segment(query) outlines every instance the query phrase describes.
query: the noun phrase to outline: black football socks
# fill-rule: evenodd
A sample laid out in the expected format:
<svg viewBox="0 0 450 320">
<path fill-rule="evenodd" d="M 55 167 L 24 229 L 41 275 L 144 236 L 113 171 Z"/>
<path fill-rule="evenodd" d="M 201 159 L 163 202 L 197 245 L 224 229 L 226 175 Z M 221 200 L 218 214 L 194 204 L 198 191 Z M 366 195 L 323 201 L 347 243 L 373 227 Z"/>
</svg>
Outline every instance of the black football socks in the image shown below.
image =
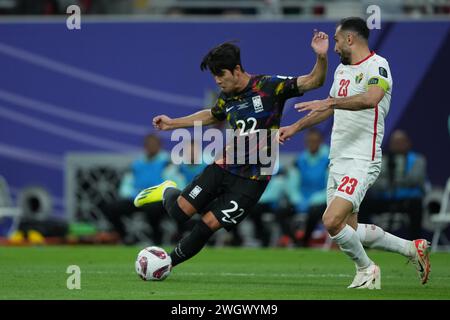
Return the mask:
<svg viewBox="0 0 450 320">
<path fill-rule="evenodd" d="M 184 213 L 184 211 L 180 208 L 178 204 L 177 199 L 181 193 L 180 189 L 174 188 L 169 188 L 165 190 L 163 197 L 163 205 L 166 210 L 168 213 L 177 223 L 182 225 L 190 219 L 190 218 L 191 217 Z"/>
<path fill-rule="evenodd" d="M 172 261 L 172 267 L 173 267 L 189 259 L 195 255 L 203 248 L 215 231 L 211 230 L 202 220 L 199 220 L 188 235 L 179 242 L 174 250 L 170 254 Z"/>
</svg>

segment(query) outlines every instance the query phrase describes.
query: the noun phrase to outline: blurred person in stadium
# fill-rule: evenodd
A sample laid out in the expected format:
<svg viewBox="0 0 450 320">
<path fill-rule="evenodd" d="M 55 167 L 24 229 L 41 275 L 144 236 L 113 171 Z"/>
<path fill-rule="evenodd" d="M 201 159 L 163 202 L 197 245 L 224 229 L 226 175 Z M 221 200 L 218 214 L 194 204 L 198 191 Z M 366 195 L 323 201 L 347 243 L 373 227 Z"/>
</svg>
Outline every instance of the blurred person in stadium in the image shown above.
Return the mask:
<svg viewBox="0 0 450 320">
<path fill-rule="evenodd" d="M 253 224 L 253 236 L 259 243 L 263 247 L 269 247 L 271 240 L 271 229 L 269 224 L 264 221 L 266 215 L 271 215 L 270 220 L 276 220 L 279 214 L 283 212 L 284 206 L 286 201 L 284 201 L 285 197 L 284 193 L 285 175 L 284 171 L 281 168 L 278 173 L 272 177 L 270 181 L 258 202 L 252 207 L 248 216 L 249 221 Z M 232 246 L 240 246 L 244 243 L 244 239 L 239 229 L 239 226 L 230 230 L 231 238 L 228 244 Z"/>
<path fill-rule="evenodd" d="M 328 175 L 329 153 L 329 146 L 323 143 L 323 137 L 321 133 L 318 129 L 312 128 L 307 131 L 305 139 L 306 150 L 300 153 L 295 160 L 294 166 L 289 168 L 287 176 L 286 191 L 291 203 L 295 206 L 295 210 L 291 213 L 306 214 L 306 222 L 303 236 L 300 232 L 286 234 L 290 236 L 291 240 L 299 246 L 307 247 L 313 232 L 320 221 L 322 214 L 326 208 L 326 187 Z M 281 223 L 288 226 L 294 226 L 291 215 L 279 218 L 286 220 Z"/>
<path fill-rule="evenodd" d="M 83 6 L 89 9 L 89 14 L 129 14 L 133 13 L 134 8 L 137 4 L 133 1 L 125 0 L 117 0 L 113 1 L 107 0 L 97 0 L 93 1 L 81 1 Z"/>
<path fill-rule="evenodd" d="M 349 288 L 381 289 L 381 270 L 368 256 L 363 246 L 396 252 L 405 256 L 415 265 L 422 284 L 427 282 L 430 270 L 429 254 L 430 244 L 424 239 L 409 241 L 395 236 L 374 225 L 358 224 L 357 214 L 361 203 L 368 189 L 375 181 L 380 173 L 382 158 L 381 144 L 384 132 L 384 120 L 389 110 L 392 91 L 392 77 L 387 60 L 371 51 L 368 46 L 369 30 L 364 19 L 352 17 L 341 20 L 336 29 L 335 36 L 335 51 L 340 57 L 341 63 L 335 71 L 333 84 L 328 99 L 300 103 L 295 106 L 300 112 L 307 111 L 307 115 L 292 125 L 280 129 L 280 142 L 283 143 L 297 132 L 321 122 L 334 115 L 334 122 L 331 139 L 329 175 L 327 186 L 327 207 L 322 218 L 324 224 L 331 238 L 355 263 L 357 273 Z"/>
<path fill-rule="evenodd" d="M 258 240 L 261 246 L 266 247 L 270 245 L 272 235 L 270 225 L 264 221 L 265 215 L 271 215 L 275 220 L 285 210 L 290 207 L 287 202 L 284 190 L 284 186 L 286 182 L 286 171 L 280 168 L 279 172 L 271 178 L 271 180 L 258 202 L 250 209 L 249 218 L 253 224 L 254 238 Z"/>
<path fill-rule="evenodd" d="M 169 7 L 165 13 L 165 15 L 171 17 L 175 18 L 179 18 L 185 16 L 185 12 L 181 8 L 177 7 Z"/>
<path fill-rule="evenodd" d="M 161 142 L 158 136 L 154 134 L 148 134 L 144 139 L 144 154 L 133 162 L 130 167 L 130 171 L 124 175 L 120 185 L 119 194 L 120 199 L 112 203 L 107 204 L 103 209 L 103 212 L 108 221 L 110 222 L 124 244 L 131 245 L 139 242 L 134 234 L 128 234 L 122 217 L 128 217 L 138 212 L 145 212 L 145 216 L 152 228 L 152 240 L 157 245 L 162 243 L 162 236 L 161 221 L 166 215 L 161 203 L 154 203 L 146 205 L 140 208 L 136 208 L 133 203 L 134 197 L 138 194 L 141 189 L 150 184 L 157 184 L 164 181 L 163 176 L 164 171 L 170 163 L 170 158 L 167 152 L 161 149 Z M 180 180 L 179 176 L 171 175 L 173 179 Z"/>
<path fill-rule="evenodd" d="M 256 142 L 256 148 L 237 148 L 237 152 L 244 155 L 244 164 L 239 164 L 233 151 L 225 147 L 224 152 L 183 190 L 178 189 L 175 183 L 171 181 L 145 189 L 135 198 L 135 205 L 140 207 L 148 203 L 163 202 L 164 207 L 169 215 L 180 223 L 185 223 L 196 213 L 203 215 L 188 236 L 182 239 L 170 254 L 172 268 L 197 254 L 217 230 L 224 228 L 229 231 L 236 227 L 249 213 L 251 209 L 258 201 L 265 190 L 273 172 L 265 169 L 259 157 L 256 163 L 252 163 L 248 160 L 263 148 L 268 155 L 272 152 L 272 142 L 278 140 L 271 130 L 279 128 L 284 105 L 287 99 L 300 96 L 305 92 L 322 86 L 325 80 L 327 67 L 328 36 L 322 32 L 315 31 L 311 44 L 316 56 L 316 62 L 310 74 L 297 77 L 287 77 L 263 75 L 252 75 L 245 71 L 240 59 L 240 48 L 232 42 L 224 43 L 210 50 L 202 60 L 201 70 L 210 70 L 221 93 L 214 107 L 180 118 L 173 119 L 165 115 L 156 116 L 153 120 L 154 127 L 161 130 L 169 130 L 193 126 L 195 121 L 201 121 L 204 126 L 227 120 L 234 131 L 233 141 L 258 138 L 259 133 L 267 132 L 267 137 Z"/>
<path fill-rule="evenodd" d="M 365 201 L 362 207 L 364 214 L 380 213 L 387 212 L 395 213 L 396 212 L 407 213 L 410 221 L 410 237 L 415 238 L 420 238 L 422 229 L 423 202 L 426 179 L 426 160 L 424 156 L 416 152 L 412 151 L 412 144 L 410 139 L 406 132 L 402 130 L 395 130 L 390 137 L 389 146 L 389 152 L 383 156 L 381 172 L 378 179 L 372 188 L 371 197 Z"/>
</svg>

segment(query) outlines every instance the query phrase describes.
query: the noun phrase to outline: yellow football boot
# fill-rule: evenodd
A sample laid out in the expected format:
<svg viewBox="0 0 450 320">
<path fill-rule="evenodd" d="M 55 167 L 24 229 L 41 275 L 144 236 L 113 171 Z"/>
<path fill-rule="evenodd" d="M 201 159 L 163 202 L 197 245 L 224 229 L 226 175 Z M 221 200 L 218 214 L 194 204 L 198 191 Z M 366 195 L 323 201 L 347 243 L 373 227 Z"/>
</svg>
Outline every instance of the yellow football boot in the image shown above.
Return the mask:
<svg viewBox="0 0 450 320">
<path fill-rule="evenodd" d="M 140 207 L 146 204 L 162 201 L 164 192 L 167 188 L 172 187 L 176 188 L 177 184 L 171 180 L 167 180 L 162 183 L 162 184 L 148 188 L 147 188 L 143 190 L 136 196 L 134 200 L 134 204 L 136 207 Z"/>
</svg>

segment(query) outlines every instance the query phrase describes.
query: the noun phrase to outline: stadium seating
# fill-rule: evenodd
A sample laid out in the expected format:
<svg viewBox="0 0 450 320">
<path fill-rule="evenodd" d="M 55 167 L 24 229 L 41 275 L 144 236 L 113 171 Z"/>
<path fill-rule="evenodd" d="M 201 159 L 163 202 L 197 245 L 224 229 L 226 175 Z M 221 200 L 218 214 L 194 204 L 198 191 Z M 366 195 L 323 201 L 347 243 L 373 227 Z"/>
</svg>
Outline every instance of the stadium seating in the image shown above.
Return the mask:
<svg viewBox="0 0 450 320">
<path fill-rule="evenodd" d="M 437 251 L 439 247 L 439 241 L 442 237 L 446 244 L 450 244 L 448 240 L 443 232 L 443 231 L 450 223 L 450 208 L 449 204 L 450 192 L 450 177 L 449 177 L 446 184 L 445 190 L 443 196 L 439 213 L 431 217 L 431 220 L 434 225 L 434 231 L 432 243 L 432 251 Z"/>
</svg>

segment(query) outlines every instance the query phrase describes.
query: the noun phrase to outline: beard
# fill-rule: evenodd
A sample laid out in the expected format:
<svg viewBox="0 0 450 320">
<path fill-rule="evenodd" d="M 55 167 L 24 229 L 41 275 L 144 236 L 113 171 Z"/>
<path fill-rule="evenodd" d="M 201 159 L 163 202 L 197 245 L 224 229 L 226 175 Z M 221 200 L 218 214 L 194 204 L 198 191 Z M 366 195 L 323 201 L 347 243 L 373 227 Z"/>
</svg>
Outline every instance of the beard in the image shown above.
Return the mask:
<svg viewBox="0 0 450 320">
<path fill-rule="evenodd" d="M 343 65 L 350 65 L 351 63 L 351 50 L 349 50 L 345 48 L 343 48 L 340 53 L 339 56 L 340 56 L 340 60 Z"/>
<path fill-rule="evenodd" d="M 343 65 L 348 65 L 352 64 L 350 62 L 350 57 L 348 56 L 340 55 L 340 60 Z"/>
</svg>

